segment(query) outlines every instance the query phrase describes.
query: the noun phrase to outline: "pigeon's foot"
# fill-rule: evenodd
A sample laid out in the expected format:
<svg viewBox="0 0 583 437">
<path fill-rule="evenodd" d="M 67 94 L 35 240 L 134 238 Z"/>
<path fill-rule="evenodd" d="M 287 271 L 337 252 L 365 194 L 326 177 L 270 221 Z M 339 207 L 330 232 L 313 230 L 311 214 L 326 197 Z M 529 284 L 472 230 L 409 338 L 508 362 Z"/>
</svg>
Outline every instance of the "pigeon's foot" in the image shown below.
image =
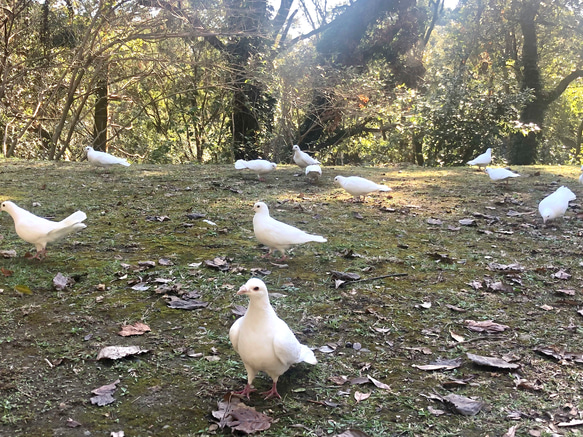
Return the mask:
<svg viewBox="0 0 583 437">
<path fill-rule="evenodd" d="M 45 250 L 47 249 L 43 249 L 39 251 L 31 258 L 36 259 L 41 260 L 41 261 L 46 258 L 47 251 Z"/>
<path fill-rule="evenodd" d="M 260 393 L 263 395 L 266 395 L 265 400 L 270 399 L 268 398 L 276 397 L 280 399 L 281 399 L 281 397 L 278 392 L 276 386 L 276 382 L 274 382 L 272 387 L 269 391 Z"/>
<path fill-rule="evenodd" d="M 266 179 L 262 177 L 258 177 L 258 180 L 261 182 L 265 182 L 266 180 Z"/>
<path fill-rule="evenodd" d="M 248 400 L 250 393 L 256 391 L 256 389 L 250 386 L 252 385 L 248 384 L 242 389 L 244 390 L 232 392 L 236 395 L 245 396 Z"/>
</svg>

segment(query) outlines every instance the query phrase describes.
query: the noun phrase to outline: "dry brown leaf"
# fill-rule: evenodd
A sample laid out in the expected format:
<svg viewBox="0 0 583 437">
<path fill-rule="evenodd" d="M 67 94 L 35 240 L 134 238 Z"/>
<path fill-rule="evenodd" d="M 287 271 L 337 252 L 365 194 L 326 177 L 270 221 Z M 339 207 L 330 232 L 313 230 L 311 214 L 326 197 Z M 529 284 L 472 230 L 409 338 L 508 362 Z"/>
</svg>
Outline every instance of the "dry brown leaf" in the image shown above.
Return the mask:
<svg viewBox="0 0 583 437">
<path fill-rule="evenodd" d="M 250 434 L 261 431 L 264 431 L 270 428 L 272 421 L 270 417 L 262 413 L 258 412 L 252 407 L 247 406 L 238 397 L 227 394 L 218 404 L 219 410 L 211 412 L 214 418 L 219 419 L 219 427 L 223 428 L 227 426 L 234 430 L 242 432 L 246 434 Z"/>
<path fill-rule="evenodd" d="M 53 279 L 53 285 L 57 291 L 61 291 L 67 287 L 69 279 L 59 272 Z"/>
<path fill-rule="evenodd" d="M 484 404 L 482 401 L 474 400 L 464 396 L 453 394 L 447 395 L 443 399 L 449 403 L 452 404 L 456 412 L 465 416 L 473 416 L 479 413 L 479 411 L 483 408 Z"/>
<path fill-rule="evenodd" d="M 467 329 L 476 332 L 497 333 L 502 332 L 509 328 L 509 326 L 496 323 L 491 320 L 481 321 L 465 320 L 464 322 L 466 325 Z"/>
<path fill-rule="evenodd" d="M 100 387 L 96 389 L 92 390 L 92 393 L 96 395 L 90 399 L 92 404 L 97 404 L 95 405 L 102 406 L 107 405 L 112 403 L 116 400 L 113 397 L 113 393 L 115 392 L 117 384 L 121 382 L 119 379 L 114 382 Z"/>
<path fill-rule="evenodd" d="M 457 357 L 456 359 L 446 360 L 437 360 L 433 362 L 428 365 L 413 365 L 411 366 L 422 370 L 426 371 L 441 370 L 451 370 L 460 367 L 462 363 L 462 359 Z"/>
<path fill-rule="evenodd" d="M 364 393 L 357 391 L 354 393 L 354 397 L 357 402 L 357 403 L 367 399 L 370 397 L 371 393 Z"/>
<path fill-rule="evenodd" d="M 517 429 L 519 425 L 515 425 L 508 429 L 508 431 L 501 437 L 515 437 L 515 434 Z"/>
<path fill-rule="evenodd" d="M 66 421 L 66 426 L 70 428 L 74 428 L 78 427 L 82 425 L 81 423 L 74 420 L 72 418 L 68 418 L 67 423 Z"/>
<path fill-rule="evenodd" d="M 2 256 L 4 258 L 12 258 L 17 256 L 17 254 L 15 250 L 11 249 L 9 250 L 0 250 L 0 256 Z"/>
<path fill-rule="evenodd" d="M 510 363 L 506 361 L 499 358 L 476 355 L 476 354 L 467 353 L 467 357 L 476 364 L 486 366 L 504 369 L 516 369 L 520 367 L 520 365 L 514 363 Z"/>
<path fill-rule="evenodd" d="M 378 380 L 369 375 L 368 374 L 368 379 L 377 387 L 386 390 L 391 390 L 390 386 Z"/>
<path fill-rule="evenodd" d="M 342 385 L 348 382 L 348 378 L 346 376 L 341 375 L 337 376 L 332 376 L 327 379 L 338 385 Z"/>
<path fill-rule="evenodd" d="M 456 333 L 450 330 L 450 334 L 453 339 L 460 343 L 465 341 L 465 339 L 463 336 Z"/>
<path fill-rule="evenodd" d="M 100 350 L 96 360 L 107 359 L 111 359 L 113 360 L 123 358 L 129 356 L 146 353 L 150 351 L 137 346 L 109 346 Z"/>
<path fill-rule="evenodd" d="M 332 437 L 369 437 L 369 435 L 362 431 L 353 429 L 349 429 L 340 434 L 338 434 Z"/>
<path fill-rule="evenodd" d="M 122 326 L 121 331 L 117 334 L 125 337 L 127 336 L 142 335 L 146 332 L 150 332 L 151 330 L 149 326 L 141 322 L 137 322 L 133 325 L 126 325 Z"/>
<path fill-rule="evenodd" d="M 570 279 L 572 275 L 566 272 L 562 269 L 552 275 L 552 277 L 557 279 L 566 280 Z"/>
<path fill-rule="evenodd" d="M 567 427 L 578 426 L 583 425 L 583 420 L 572 420 L 569 422 L 561 422 L 556 425 L 559 427 Z"/>
</svg>

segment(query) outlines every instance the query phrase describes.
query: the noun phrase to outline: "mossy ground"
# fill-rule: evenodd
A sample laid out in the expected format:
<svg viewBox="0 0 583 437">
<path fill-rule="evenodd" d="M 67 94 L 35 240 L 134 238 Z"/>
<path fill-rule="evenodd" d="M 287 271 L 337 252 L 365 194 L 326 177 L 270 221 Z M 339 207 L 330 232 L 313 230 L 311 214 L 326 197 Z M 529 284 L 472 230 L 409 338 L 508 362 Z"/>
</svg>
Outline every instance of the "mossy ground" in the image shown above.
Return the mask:
<svg viewBox="0 0 583 437">
<path fill-rule="evenodd" d="M 273 305 L 306 345 L 337 347 L 333 353 L 316 352 L 318 365 L 297 364 L 280 379 L 279 390 L 284 400 L 263 400 L 256 392 L 247 403 L 276 419 L 266 436 L 334 435 L 348 428 L 360 429 L 372 436 L 498 436 L 517 423 L 519 436 L 530 431 L 577 435 L 577 428 L 557 428 L 566 404 L 582 409 L 582 374 L 580 365 L 552 360 L 532 351 L 535 346 L 552 345 L 582 353 L 582 260 L 583 225 L 576 200 L 564 219 L 544 227 L 537 211 L 538 201 L 564 183 L 582 198 L 583 186 L 577 184 L 578 167 L 517 167 L 525 177 L 512 180 L 509 185 L 492 183 L 485 174 L 469 168 L 432 169 L 403 166 L 382 168 L 326 167 L 319 185 L 308 185 L 295 166 L 281 166 L 262 183 L 252 173 L 237 172 L 230 166 L 166 166 L 138 165 L 106 172 L 82 163 L 29 162 L 8 160 L 0 162 L 1 200 L 9 199 L 39 215 L 62 218 L 80 208 L 88 214 L 87 229 L 49 247 L 49 257 L 41 262 L 22 257 L 34 248 L 16 237 L 9 215 L 0 215 L 0 250 L 16 249 L 18 257 L 0 259 L 0 316 L 0 436 L 106 436 L 123 429 L 128 436 L 159 436 L 230 435 L 229 429 L 209 432 L 212 411 L 223 395 L 244 385 L 246 371 L 227 339 L 234 305 L 248 305 L 246 300 L 234 294 L 256 268 L 272 271 L 264 277 L 270 291 L 285 295 L 272 298 Z M 328 243 L 295 247 L 285 269 L 264 259 L 252 231 L 252 204 L 259 199 L 268 203 L 273 217 L 328 238 Z M 450 393 L 441 384 L 451 378 L 472 378 L 469 384 L 452 392 L 482 399 L 487 405 L 476 417 L 463 417 L 422 395 Z M 172 280 L 186 291 L 197 290 L 209 307 L 193 311 L 171 310 L 150 280 L 158 277 Z M 365 203 L 355 203 L 331 182 L 336 174 L 365 176 L 393 187 L 392 193 L 368 196 Z M 516 355 L 520 370 L 509 372 L 475 366 L 466 358 L 466 352 L 493 356 Z M 151 352 L 115 362 L 95 361 L 99 349 L 111 345 L 140 345 Z M 367 281 L 334 289 L 331 270 L 359 273 L 364 279 L 400 272 L 408 276 Z M 91 390 L 119 379 L 115 403 L 102 408 L 90 404 Z M 337 386 L 328 377 L 341 375 L 350 378 L 368 374 L 392 387 L 390 391 L 369 385 Z M 493 320 L 511 328 L 493 336 L 467 331 L 464 320 Z M 453 371 L 424 372 L 413 367 L 441 358 L 464 358 L 464 365 Z M 511 284 L 514 291 L 495 292 L 469 287 L 468 282 L 486 278 Z M 124 323 L 146 322 L 153 330 L 142 336 L 124 338 L 116 334 Z M 233 268 L 223 273 L 195 263 L 220 256 L 230 258 Z M 526 269 L 513 278 L 487 268 L 489 263 L 520 264 Z M 166 258 L 175 264 L 139 271 L 123 265 Z M 76 279 L 76 284 L 57 292 L 51 282 L 57 273 Z M 540 384 L 540 392 L 516 388 L 517 377 Z M 149 290 L 137 291 L 127 283 L 133 280 L 150 281 Z M 190 212 L 202 213 L 217 226 L 185 217 Z M 270 386 L 269 379 L 261 374 L 254 384 L 262 391 Z M 477 227 L 460 226 L 459 219 L 475 218 Z M 560 268 L 573 276 L 567 280 L 552 277 Z M 560 289 L 575 289 L 575 295 L 567 298 L 556 293 Z M 372 396 L 358 403 L 353 396 L 356 390 Z M 76 429 L 65 425 L 69 417 L 83 424 Z M 15 291 L 17 285 L 30 287 L 32 295 Z M 434 416 L 427 407 L 445 410 L 445 415 Z M 462 334 L 466 341 L 458 344 L 450 333 Z M 430 218 L 441 219 L 443 225 L 427 223 Z M 171 220 L 151 221 L 165 215 Z M 349 345 L 361 343 L 359 352 Z M 448 305 L 466 310 L 453 312 Z M 359 256 L 345 257 L 350 250 Z"/>
</svg>

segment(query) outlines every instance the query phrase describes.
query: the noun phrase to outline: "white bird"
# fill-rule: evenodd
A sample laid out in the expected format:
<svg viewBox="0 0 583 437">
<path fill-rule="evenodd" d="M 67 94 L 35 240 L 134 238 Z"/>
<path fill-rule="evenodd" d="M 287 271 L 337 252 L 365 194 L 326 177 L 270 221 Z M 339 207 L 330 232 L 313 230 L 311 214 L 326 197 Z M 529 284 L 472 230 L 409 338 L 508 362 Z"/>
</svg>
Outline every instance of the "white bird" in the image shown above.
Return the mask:
<svg viewBox="0 0 583 437">
<path fill-rule="evenodd" d="M 381 185 L 367 179 L 356 176 L 345 177 L 339 175 L 335 177 L 334 182 L 339 185 L 350 194 L 358 201 L 361 197 L 373 192 L 386 192 L 392 190 L 389 186 Z"/>
<path fill-rule="evenodd" d="M 281 260 L 286 259 L 285 250 L 294 245 L 310 242 L 327 242 L 326 238 L 316 235 L 309 234 L 297 228 L 274 219 L 270 216 L 268 206 L 263 202 L 256 202 L 254 205 L 255 214 L 253 220 L 254 234 L 259 242 L 269 247 L 269 252 L 266 256 L 277 250 L 283 254 Z"/>
<path fill-rule="evenodd" d="M 266 286 L 262 279 L 252 278 L 238 290 L 237 295 L 246 294 L 250 300 L 249 306 L 244 316 L 236 320 L 229 331 L 229 338 L 235 350 L 240 356 L 247 371 L 248 379 L 244 389 L 235 393 L 248 397 L 253 390 L 252 384 L 258 372 L 263 371 L 272 378 L 273 384 L 270 390 L 262 394 L 266 395 L 266 399 L 273 397 L 282 398 L 277 391 L 277 380 L 293 364 L 303 362 L 311 364 L 318 364 L 313 352 L 306 346 L 300 343 L 286 323 L 278 317 L 270 303 Z"/>
<path fill-rule="evenodd" d="M 240 159 L 235 162 L 235 169 L 240 170 L 244 169 L 248 169 L 252 171 L 257 174 L 259 180 L 262 181 L 266 180 L 261 175 L 267 174 L 275 170 L 278 164 L 265 160 L 259 159 L 247 161 Z"/>
<path fill-rule="evenodd" d="M 550 220 L 564 216 L 565 213 L 569 205 L 569 201 L 575 200 L 576 198 L 575 194 L 568 188 L 563 185 L 554 192 L 543 199 L 539 204 L 539 212 L 545 224 L 547 220 Z"/>
<path fill-rule="evenodd" d="M 92 164 L 96 166 L 108 167 L 116 165 L 130 166 L 126 159 L 116 157 L 108 153 L 99 151 L 95 151 L 92 146 L 86 146 L 85 149 L 88 161 Z"/>
<path fill-rule="evenodd" d="M 0 211 L 6 211 L 12 218 L 14 222 L 16 232 L 20 238 L 27 242 L 35 245 L 37 252 L 34 258 L 41 259 L 46 256 L 46 247 L 47 243 L 53 242 L 61 239 L 71 233 L 76 232 L 86 227 L 86 225 L 82 223 L 87 217 L 83 211 L 77 211 L 58 223 L 39 217 L 9 201 L 5 201 L 0 206 Z"/>
<path fill-rule="evenodd" d="M 582 172 L 579 178 L 579 183 L 582 184 L 583 184 L 583 164 L 581 167 L 581 172 Z"/>
<path fill-rule="evenodd" d="M 301 150 L 298 145 L 294 145 L 292 148 L 294 152 L 293 159 L 296 164 L 300 167 L 305 168 L 310 165 L 317 165 L 321 163 L 313 158 L 309 155 Z"/>
<path fill-rule="evenodd" d="M 488 148 L 485 153 L 481 154 L 474 159 L 470 161 L 467 162 L 468 165 L 476 165 L 480 169 L 483 167 L 485 167 L 490 164 L 492 159 L 491 155 L 492 149 Z"/>
<path fill-rule="evenodd" d="M 320 178 L 322 174 L 322 171 L 320 165 L 316 164 L 311 164 L 313 165 L 308 165 L 305 169 L 305 175 L 308 182 L 312 183 L 316 183 Z"/>
<path fill-rule="evenodd" d="M 493 181 L 504 180 L 508 183 L 508 178 L 520 177 L 521 175 L 519 174 L 504 168 L 486 168 L 485 170 L 489 176 Z"/>
</svg>

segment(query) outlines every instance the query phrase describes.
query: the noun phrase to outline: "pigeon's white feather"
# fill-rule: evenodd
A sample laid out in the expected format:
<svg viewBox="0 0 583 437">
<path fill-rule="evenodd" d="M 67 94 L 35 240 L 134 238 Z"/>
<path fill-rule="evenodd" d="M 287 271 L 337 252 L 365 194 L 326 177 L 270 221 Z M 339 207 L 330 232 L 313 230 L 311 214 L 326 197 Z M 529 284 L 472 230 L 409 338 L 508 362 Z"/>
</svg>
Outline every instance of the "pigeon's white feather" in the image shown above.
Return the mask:
<svg viewBox="0 0 583 437">
<path fill-rule="evenodd" d="M 258 372 L 263 371 L 273 379 L 273 387 L 268 396 L 279 396 L 276 389 L 278 378 L 292 365 L 303 361 L 315 365 L 317 361 L 313 353 L 307 346 L 300 344 L 288 325 L 278 317 L 270 303 L 266 286 L 262 280 L 253 278 L 240 288 L 237 294 L 247 294 L 250 300 L 249 306 L 244 316 L 235 321 L 229 332 L 229 337 L 235 351 L 240 355 L 248 374 L 248 381 L 247 386 L 243 393 L 248 395 L 251 386 Z"/>
<path fill-rule="evenodd" d="M 583 164 L 581 167 L 581 171 L 582 173 L 579 178 L 579 183 L 582 184 L 583 184 Z"/>
<path fill-rule="evenodd" d="M 308 165 L 305 169 L 305 175 L 308 182 L 312 183 L 316 183 L 320 178 L 322 174 L 322 171 L 320 165 L 316 164 L 311 164 L 313 165 Z"/>
<path fill-rule="evenodd" d="M 278 165 L 274 163 L 266 160 L 259 159 L 247 161 L 243 160 L 237 160 L 235 163 L 235 169 L 240 170 L 244 169 L 248 169 L 252 171 L 261 179 L 261 175 L 269 173 L 275 170 Z"/>
<path fill-rule="evenodd" d="M 562 186 L 553 193 L 543 199 L 539 204 L 539 211 L 544 223 L 549 220 L 564 216 L 565 213 L 569 205 L 569 201 L 577 199 L 575 195 L 569 188 Z"/>
<path fill-rule="evenodd" d="M 59 222 L 52 221 L 39 217 L 9 201 L 6 201 L 1 204 L 0 210 L 5 211 L 13 218 L 16 232 L 20 238 L 29 243 L 34 244 L 38 254 L 45 251 L 47 243 L 57 241 L 69 234 L 81 230 L 87 226 L 81 222 L 86 219 L 86 214 L 79 210 L 63 220 Z"/>
<path fill-rule="evenodd" d="M 391 191 L 391 188 L 387 186 L 378 184 L 374 182 L 364 178 L 356 176 L 345 177 L 340 175 L 335 177 L 334 182 L 339 185 L 356 199 L 358 200 L 361 196 L 365 196 L 369 193 L 383 191 L 381 192 Z"/>
<path fill-rule="evenodd" d="M 520 177 L 520 174 L 518 174 L 504 168 L 486 168 L 485 170 L 493 181 L 503 180 L 509 178 Z"/>
<path fill-rule="evenodd" d="M 96 166 L 108 167 L 116 165 L 130 166 L 126 159 L 116 157 L 108 153 L 99 151 L 95 151 L 90 145 L 84 148 L 87 155 L 88 161 L 92 164 Z"/>
<path fill-rule="evenodd" d="M 316 160 L 306 153 L 302 151 L 298 145 L 294 145 L 292 148 L 294 152 L 293 159 L 296 164 L 301 168 L 305 168 L 310 165 L 315 165 L 322 164 Z"/>
<path fill-rule="evenodd" d="M 309 234 L 297 228 L 274 219 L 270 216 L 268 206 L 262 202 L 257 202 L 254 206 L 255 214 L 253 220 L 254 233 L 259 242 L 269 247 L 271 252 L 278 249 L 285 257 L 285 250 L 294 245 L 310 242 L 326 242 L 327 240 L 321 236 Z"/>
<path fill-rule="evenodd" d="M 467 162 L 468 165 L 475 165 L 479 167 L 480 168 L 485 167 L 490 164 L 492 159 L 491 155 L 492 149 L 488 148 L 485 153 L 482 154 L 478 156 L 474 159 L 470 161 Z"/>
</svg>

